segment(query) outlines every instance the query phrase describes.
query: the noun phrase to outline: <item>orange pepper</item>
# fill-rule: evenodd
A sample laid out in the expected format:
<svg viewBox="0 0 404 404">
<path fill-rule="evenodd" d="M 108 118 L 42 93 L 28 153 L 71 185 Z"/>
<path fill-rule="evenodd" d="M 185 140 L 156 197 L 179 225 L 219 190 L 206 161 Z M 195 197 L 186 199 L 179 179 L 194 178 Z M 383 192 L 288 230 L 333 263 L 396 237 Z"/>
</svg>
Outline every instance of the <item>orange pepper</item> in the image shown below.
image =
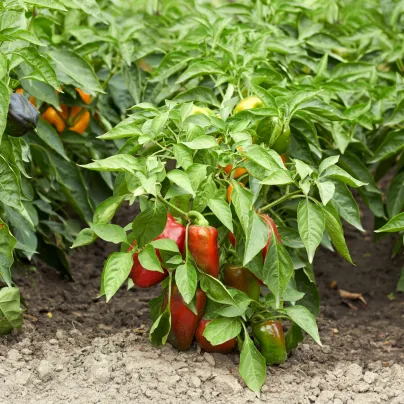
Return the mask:
<svg viewBox="0 0 404 404">
<path fill-rule="evenodd" d="M 236 179 L 248 172 L 244 167 L 239 167 L 235 169 L 234 174 L 234 178 Z M 233 168 L 232 164 L 228 164 L 225 168 L 224 166 L 224 171 L 228 174 L 230 174 L 232 172 Z"/>
<path fill-rule="evenodd" d="M 74 123 L 73 126 L 69 127 L 69 130 L 76 132 L 80 134 L 83 134 L 87 128 L 90 121 L 91 116 L 89 111 L 85 110 L 78 118 Z M 81 112 L 81 108 L 79 107 L 72 107 L 71 113 L 71 117 L 75 117 Z"/>
<path fill-rule="evenodd" d="M 90 104 L 91 100 L 91 95 L 78 88 L 75 88 L 81 98 L 85 104 Z"/>
<path fill-rule="evenodd" d="M 284 154 L 280 155 L 280 156 L 284 164 L 286 163 L 287 159 L 286 155 Z"/>
<path fill-rule="evenodd" d="M 65 122 L 62 116 L 63 112 L 59 114 L 53 107 L 48 107 L 42 115 L 42 119 L 43 119 L 55 127 L 58 132 L 60 133 L 64 131 L 66 126 Z M 64 107 L 63 105 L 62 108 Z"/>
<path fill-rule="evenodd" d="M 15 90 L 16 93 L 24 95 L 22 94 L 24 94 L 24 90 L 21 88 L 19 88 Z"/>
<path fill-rule="evenodd" d="M 70 127 L 69 125 L 69 130 L 82 134 L 87 128 L 91 117 L 90 112 L 86 110 L 82 113 L 82 108 L 77 106 L 71 107 L 70 114 L 67 105 L 61 105 L 62 111 L 58 113 L 53 107 L 48 107 L 46 111 L 42 114 L 42 118 L 47 121 L 56 128 L 56 129 L 60 134 L 65 130 L 66 126 L 66 121 L 72 118 L 73 122 Z"/>
<path fill-rule="evenodd" d="M 233 190 L 233 186 L 231 185 L 229 185 L 227 189 L 227 196 L 228 202 L 230 205 L 231 201 L 231 197 Z M 244 184 L 240 182 L 239 184 L 243 187 L 245 188 L 245 185 Z"/>
</svg>

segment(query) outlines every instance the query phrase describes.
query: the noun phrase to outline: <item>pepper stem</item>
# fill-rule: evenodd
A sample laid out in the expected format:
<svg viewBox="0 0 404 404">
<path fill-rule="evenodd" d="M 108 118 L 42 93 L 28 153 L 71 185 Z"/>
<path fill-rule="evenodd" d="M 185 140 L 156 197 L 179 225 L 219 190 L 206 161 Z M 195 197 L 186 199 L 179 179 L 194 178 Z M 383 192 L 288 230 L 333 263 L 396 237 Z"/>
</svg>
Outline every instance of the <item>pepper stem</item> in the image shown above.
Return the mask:
<svg viewBox="0 0 404 404">
<path fill-rule="evenodd" d="M 188 213 L 188 217 L 191 218 L 195 218 L 195 223 L 200 226 L 209 226 L 209 223 L 200 212 L 194 211 L 189 211 Z"/>
</svg>

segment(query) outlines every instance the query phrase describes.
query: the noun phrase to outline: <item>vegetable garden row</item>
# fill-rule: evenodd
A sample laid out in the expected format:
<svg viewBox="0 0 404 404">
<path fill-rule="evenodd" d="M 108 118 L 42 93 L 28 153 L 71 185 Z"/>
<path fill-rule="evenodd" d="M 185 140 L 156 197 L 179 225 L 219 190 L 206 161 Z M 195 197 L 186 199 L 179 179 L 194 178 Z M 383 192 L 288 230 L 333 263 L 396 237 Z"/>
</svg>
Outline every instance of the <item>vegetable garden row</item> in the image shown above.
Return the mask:
<svg viewBox="0 0 404 404">
<path fill-rule="evenodd" d="M 35 266 L 40 259 L 73 279 L 67 254 L 71 248 L 85 247 L 99 238 L 121 247 L 109 256 L 102 271 L 100 293 L 108 302 L 122 285 L 145 288 L 161 283 L 161 296 L 150 301 L 151 320 L 150 341 L 154 346 L 169 342 L 184 351 L 195 341 L 206 351 L 227 353 L 240 349 L 240 373 L 251 390 L 259 391 L 265 379 L 266 365 L 282 364 L 307 334 L 321 345 L 315 318 L 320 313 L 313 261 L 318 245 L 336 251 L 352 263 L 343 232 L 342 221 L 362 232 L 358 199 L 374 213 L 376 232 L 403 232 L 404 228 L 404 88 L 403 73 L 404 1 L 369 0 L 325 0 L 185 1 L 6 0 L 0 6 L 0 279 L 4 286 L 0 291 L 0 334 L 7 334 L 22 324 L 23 300 L 12 278 L 12 265 Z M 110 222 L 122 205 L 137 203 L 142 211 L 123 228 Z M 403 237 L 400 233 L 393 248 L 394 255 L 403 251 Z M 404 292 L 404 276 L 396 288 Z M 388 186 L 378 187 L 381 179 Z"/>
</svg>

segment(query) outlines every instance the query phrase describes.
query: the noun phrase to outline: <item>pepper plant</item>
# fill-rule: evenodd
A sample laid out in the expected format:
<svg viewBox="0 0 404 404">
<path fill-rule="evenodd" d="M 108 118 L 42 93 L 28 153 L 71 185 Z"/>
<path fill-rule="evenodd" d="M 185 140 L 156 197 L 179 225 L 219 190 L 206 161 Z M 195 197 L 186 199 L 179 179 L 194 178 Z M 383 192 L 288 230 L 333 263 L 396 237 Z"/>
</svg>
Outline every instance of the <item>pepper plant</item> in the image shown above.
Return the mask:
<svg viewBox="0 0 404 404">
<path fill-rule="evenodd" d="M 121 245 L 121 252 L 112 253 L 105 264 L 101 282 L 101 294 L 109 300 L 128 278 L 128 287 L 163 283 L 163 294 L 150 302 L 153 325 L 150 332 L 150 341 L 158 346 L 168 340 L 179 349 L 189 349 L 201 318 L 209 321 L 201 335 L 214 347 L 238 339 L 241 352 L 240 373 L 250 388 L 257 392 L 265 380 L 265 364 L 281 363 L 302 338 L 302 330 L 320 344 L 315 318 L 319 309 L 312 265 L 315 252 L 320 243 L 334 246 L 344 258 L 352 262 L 344 238 L 339 213 L 331 200 L 339 193 L 349 195 L 356 212 L 355 220 L 360 221 L 358 209 L 346 185 L 356 188 L 365 185 L 338 165 L 340 155 L 328 150 L 311 164 L 301 161 L 288 147 L 296 128 L 317 124 L 319 128 L 344 118 L 340 111 L 320 98 L 318 91 L 308 91 L 295 86 L 284 88 L 282 93 L 251 83 L 251 95 L 241 100 L 233 85 L 229 84 L 221 101 L 211 90 L 188 92 L 186 101 L 180 96 L 160 107 L 145 102 L 132 107 L 130 116 L 100 138 L 108 140 L 126 138 L 125 146 L 120 154 L 84 165 L 88 169 L 103 172 L 118 172 L 113 195 L 97 207 L 92 225 L 79 234 L 73 247 L 88 245 L 98 237 Z M 117 210 L 124 201 L 140 203 L 141 213 L 124 228 L 109 223 Z M 240 275 L 229 270 L 229 265 L 239 270 Z M 173 230 L 173 225 L 180 229 L 180 238 Z M 285 338 L 282 323 L 289 328 Z M 251 328 L 257 345 L 251 340 Z"/>
</svg>

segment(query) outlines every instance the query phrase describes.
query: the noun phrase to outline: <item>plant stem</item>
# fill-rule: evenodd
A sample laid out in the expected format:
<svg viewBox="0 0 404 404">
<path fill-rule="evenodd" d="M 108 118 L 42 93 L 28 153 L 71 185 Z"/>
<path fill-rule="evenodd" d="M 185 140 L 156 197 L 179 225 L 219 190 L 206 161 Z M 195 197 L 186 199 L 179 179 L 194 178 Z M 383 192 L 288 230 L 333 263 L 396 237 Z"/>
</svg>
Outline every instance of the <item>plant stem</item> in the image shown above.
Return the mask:
<svg viewBox="0 0 404 404">
<path fill-rule="evenodd" d="M 292 199 L 294 195 L 300 194 L 302 192 L 299 190 L 285 195 L 278 199 L 274 201 L 260 209 L 261 212 L 263 212 L 271 208 L 276 205 L 285 201 L 289 199 Z"/>
<path fill-rule="evenodd" d="M 157 199 L 168 206 L 174 210 L 175 210 L 182 216 L 187 219 L 188 219 L 188 214 L 179 208 L 167 201 L 162 197 L 161 196 L 157 196 Z"/>
<path fill-rule="evenodd" d="M 200 212 L 196 211 L 191 211 L 187 213 L 189 218 L 193 217 L 196 218 L 196 223 L 201 226 L 208 226 L 209 224 L 208 222 Z"/>
</svg>

